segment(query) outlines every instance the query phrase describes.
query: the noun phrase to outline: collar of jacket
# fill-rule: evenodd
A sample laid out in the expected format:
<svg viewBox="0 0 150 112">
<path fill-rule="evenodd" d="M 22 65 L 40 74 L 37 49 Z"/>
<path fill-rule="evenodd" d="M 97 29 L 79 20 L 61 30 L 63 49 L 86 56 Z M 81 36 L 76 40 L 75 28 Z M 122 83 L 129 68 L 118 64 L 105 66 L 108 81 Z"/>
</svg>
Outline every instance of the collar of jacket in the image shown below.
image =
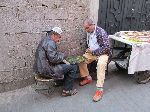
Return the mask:
<svg viewBox="0 0 150 112">
<path fill-rule="evenodd" d="M 50 40 L 54 42 L 55 43 L 57 43 L 53 41 L 55 40 L 52 40 L 50 36 L 46 36 L 46 39 L 47 37 L 49 41 Z"/>
<path fill-rule="evenodd" d="M 96 27 L 96 37 L 100 35 L 101 35 L 101 28 L 97 26 Z"/>
</svg>

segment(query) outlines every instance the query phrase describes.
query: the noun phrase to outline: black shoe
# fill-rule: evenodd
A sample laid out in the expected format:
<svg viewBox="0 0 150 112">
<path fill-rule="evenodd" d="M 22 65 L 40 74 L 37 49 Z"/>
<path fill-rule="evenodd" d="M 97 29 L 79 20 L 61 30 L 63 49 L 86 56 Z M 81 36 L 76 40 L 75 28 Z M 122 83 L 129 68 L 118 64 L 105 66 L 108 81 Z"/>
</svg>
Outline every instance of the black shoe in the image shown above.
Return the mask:
<svg viewBox="0 0 150 112">
<path fill-rule="evenodd" d="M 75 95 L 78 91 L 75 89 L 73 90 L 67 91 L 63 90 L 62 95 L 64 97 Z"/>
</svg>

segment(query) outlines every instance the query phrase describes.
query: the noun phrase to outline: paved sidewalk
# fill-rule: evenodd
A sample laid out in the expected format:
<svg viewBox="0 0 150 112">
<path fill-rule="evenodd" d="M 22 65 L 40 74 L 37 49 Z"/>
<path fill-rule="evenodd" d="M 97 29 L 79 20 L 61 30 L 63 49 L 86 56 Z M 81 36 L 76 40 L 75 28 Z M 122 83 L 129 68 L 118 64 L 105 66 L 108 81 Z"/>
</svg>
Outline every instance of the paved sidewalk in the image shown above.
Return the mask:
<svg viewBox="0 0 150 112">
<path fill-rule="evenodd" d="M 131 76 L 127 75 L 127 73 L 126 72 L 122 72 L 116 71 L 116 68 L 109 73 L 105 82 L 105 93 L 102 100 L 96 103 L 92 101 L 92 95 L 94 94 L 96 81 L 95 81 L 91 84 L 83 87 L 79 87 L 77 82 L 76 86 L 79 92 L 75 96 L 67 97 L 60 97 L 61 89 L 62 88 L 58 88 L 53 95 L 49 96 L 48 95 L 40 94 L 34 91 L 33 85 L 28 87 L 13 91 L 9 92 L 1 93 L 0 96 L 0 112 L 150 112 L 150 83 L 145 84 L 141 85 L 137 84 L 136 83 Z"/>
</svg>

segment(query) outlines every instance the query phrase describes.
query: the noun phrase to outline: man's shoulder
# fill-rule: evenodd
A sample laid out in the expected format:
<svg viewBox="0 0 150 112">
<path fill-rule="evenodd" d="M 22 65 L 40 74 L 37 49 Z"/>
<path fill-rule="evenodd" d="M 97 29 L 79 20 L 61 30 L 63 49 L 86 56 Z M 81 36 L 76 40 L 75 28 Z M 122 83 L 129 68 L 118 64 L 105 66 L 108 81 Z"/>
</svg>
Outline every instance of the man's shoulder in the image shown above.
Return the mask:
<svg viewBox="0 0 150 112">
<path fill-rule="evenodd" d="M 49 38 L 51 37 L 46 36 L 44 38 L 43 36 L 43 41 L 45 41 L 47 43 L 56 43 L 51 39 Z"/>
<path fill-rule="evenodd" d="M 97 35 L 107 34 L 107 32 L 102 28 L 98 26 L 96 26 L 96 35 L 99 36 Z"/>
<path fill-rule="evenodd" d="M 96 26 L 96 32 L 98 33 L 104 31 L 105 31 L 102 27 Z"/>
<path fill-rule="evenodd" d="M 46 36 L 42 38 L 42 42 L 41 40 L 43 46 L 55 46 L 55 42 L 50 39 L 50 38 Z"/>
</svg>

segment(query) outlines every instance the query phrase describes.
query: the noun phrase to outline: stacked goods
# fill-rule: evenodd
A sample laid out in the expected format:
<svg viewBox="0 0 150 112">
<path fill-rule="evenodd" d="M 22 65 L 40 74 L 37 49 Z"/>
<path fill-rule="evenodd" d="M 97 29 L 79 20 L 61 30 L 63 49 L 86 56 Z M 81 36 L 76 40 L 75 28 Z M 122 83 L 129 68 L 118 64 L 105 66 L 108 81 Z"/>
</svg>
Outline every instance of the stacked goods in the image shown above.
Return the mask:
<svg viewBox="0 0 150 112">
<path fill-rule="evenodd" d="M 123 38 L 133 42 L 150 42 L 150 31 L 141 31 L 143 32 L 135 31 L 121 31 L 120 34 L 121 38 L 122 36 Z"/>
<path fill-rule="evenodd" d="M 83 56 L 70 56 L 65 59 L 71 64 L 75 64 L 83 62 L 85 59 Z"/>
</svg>

